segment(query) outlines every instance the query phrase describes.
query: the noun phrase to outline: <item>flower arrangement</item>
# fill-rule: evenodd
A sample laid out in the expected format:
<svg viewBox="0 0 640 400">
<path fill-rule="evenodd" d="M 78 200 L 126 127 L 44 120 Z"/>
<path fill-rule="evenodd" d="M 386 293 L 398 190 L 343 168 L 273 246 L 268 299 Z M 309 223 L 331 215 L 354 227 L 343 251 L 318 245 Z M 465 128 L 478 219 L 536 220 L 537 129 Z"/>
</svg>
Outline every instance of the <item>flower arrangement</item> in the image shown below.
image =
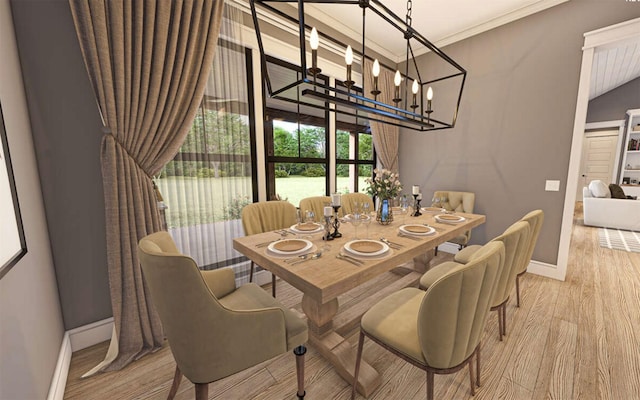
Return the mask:
<svg viewBox="0 0 640 400">
<path fill-rule="evenodd" d="M 400 193 L 402 189 L 402 185 L 399 179 L 399 175 L 386 169 L 376 169 L 374 171 L 375 177 L 365 179 L 365 182 L 369 184 L 368 188 L 366 190 L 367 194 L 378 197 L 382 199 L 391 199 L 397 197 Z"/>
</svg>

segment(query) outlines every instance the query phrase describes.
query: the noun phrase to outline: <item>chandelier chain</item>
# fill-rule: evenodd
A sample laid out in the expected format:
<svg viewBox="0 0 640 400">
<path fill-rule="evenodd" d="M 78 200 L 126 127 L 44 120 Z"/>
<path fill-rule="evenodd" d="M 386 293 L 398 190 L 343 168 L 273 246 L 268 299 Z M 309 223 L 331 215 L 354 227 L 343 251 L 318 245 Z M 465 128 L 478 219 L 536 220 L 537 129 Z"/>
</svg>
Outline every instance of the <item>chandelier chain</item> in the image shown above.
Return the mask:
<svg viewBox="0 0 640 400">
<path fill-rule="evenodd" d="M 408 0 L 407 3 L 407 8 L 406 23 L 410 28 L 412 25 L 412 0 Z"/>
</svg>

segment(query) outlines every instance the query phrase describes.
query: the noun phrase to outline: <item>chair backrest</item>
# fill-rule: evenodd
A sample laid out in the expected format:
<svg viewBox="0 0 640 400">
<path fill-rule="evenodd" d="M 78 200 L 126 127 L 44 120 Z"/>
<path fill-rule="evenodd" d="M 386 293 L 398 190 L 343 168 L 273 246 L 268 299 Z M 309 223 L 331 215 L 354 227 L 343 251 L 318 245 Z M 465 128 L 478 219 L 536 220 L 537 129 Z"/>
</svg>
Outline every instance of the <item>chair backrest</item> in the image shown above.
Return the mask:
<svg viewBox="0 0 640 400">
<path fill-rule="evenodd" d="M 446 369 L 460 364 L 472 354 L 481 340 L 496 286 L 497 278 L 500 274 L 504 263 L 504 244 L 498 241 L 488 243 L 480 249 L 474 259 L 463 265 L 457 266 L 434 282 L 428 289 L 423 298 L 418 318 L 418 333 L 422 350 L 428 365 L 437 368 Z"/>
<path fill-rule="evenodd" d="M 541 210 L 534 210 L 525 215 L 521 220 L 530 223 L 530 233 L 528 246 L 521 267 L 520 271 L 518 271 L 518 274 L 525 272 L 531 260 L 544 219 L 544 212 Z"/>
<path fill-rule="evenodd" d="M 446 196 L 449 200 L 444 204 L 439 205 L 444 209 L 451 211 L 461 212 L 468 213 L 473 213 L 475 200 L 475 193 L 469 192 L 447 191 L 434 191 L 434 197 L 441 197 Z"/>
<path fill-rule="evenodd" d="M 315 196 L 301 199 L 299 205 L 299 209 L 303 219 L 307 210 L 313 211 L 315 214 L 315 222 L 324 222 L 324 206 L 331 204 L 331 198 L 328 196 Z M 344 215 L 343 211 L 340 208 L 339 213 L 340 215 Z"/>
<path fill-rule="evenodd" d="M 244 231 L 246 236 L 280 229 L 286 229 L 297 223 L 296 210 L 294 205 L 286 201 L 268 201 L 249 204 L 242 209 L 241 218 Z"/>
<path fill-rule="evenodd" d="M 364 193 L 349 193 L 341 196 L 341 203 L 344 215 L 350 214 L 354 213 L 356 204 L 360 205 L 364 203 L 369 204 L 369 212 L 375 211 L 373 202 L 372 198 L 368 195 Z"/>
<path fill-rule="evenodd" d="M 280 348 L 264 350 L 271 352 L 265 356 L 261 354 L 255 356 L 257 360 L 251 359 L 252 355 L 230 354 L 231 344 L 238 335 L 233 332 L 238 329 L 238 313 L 227 309 L 221 304 L 206 284 L 193 258 L 180 254 L 169 234 L 165 230 L 147 236 L 141 239 L 138 246 L 138 254 L 144 277 L 176 362 L 182 373 L 193 383 L 209 383 L 244 369 L 263 360 L 286 351 L 286 341 L 283 336 Z"/>
<path fill-rule="evenodd" d="M 529 243 L 530 228 L 528 223 L 524 221 L 518 221 L 505 230 L 505 232 L 491 241 L 501 241 L 505 247 L 505 257 L 503 270 L 498 279 L 496 290 L 492 303 L 492 307 L 498 306 L 508 299 L 515 285 L 516 274 L 521 270 Z"/>
<path fill-rule="evenodd" d="M 449 211 L 452 211 L 468 213 L 473 213 L 475 202 L 475 193 L 471 192 L 445 191 L 434 191 L 434 197 L 441 197 L 446 196 L 449 200 L 443 204 L 433 204 L 433 206 L 439 206 Z M 466 245 L 470 240 L 471 230 L 469 230 L 464 232 L 464 244 Z"/>
</svg>

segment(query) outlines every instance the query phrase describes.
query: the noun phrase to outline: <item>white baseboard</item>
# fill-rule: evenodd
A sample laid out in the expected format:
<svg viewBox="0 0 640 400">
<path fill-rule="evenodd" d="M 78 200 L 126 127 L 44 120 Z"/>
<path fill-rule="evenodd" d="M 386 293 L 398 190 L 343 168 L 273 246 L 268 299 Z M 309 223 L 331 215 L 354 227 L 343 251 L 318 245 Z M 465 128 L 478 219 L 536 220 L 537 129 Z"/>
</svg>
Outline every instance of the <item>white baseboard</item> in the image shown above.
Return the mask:
<svg viewBox="0 0 640 400">
<path fill-rule="evenodd" d="M 59 355 L 47 398 L 47 400 L 63 400 L 69 368 L 73 352 L 83 349 L 110 339 L 112 334 L 113 326 L 113 317 L 106 319 L 66 331 L 63 338 Z"/>
<path fill-rule="evenodd" d="M 72 355 L 71 344 L 68 332 L 65 332 L 63 338 L 59 355 L 47 398 L 47 400 L 63 400 L 68 373 Z"/>
<path fill-rule="evenodd" d="M 71 344 L 71 351 L 74 352 L 108 340 L 111 338 L 113 329 L 113 317 L 112 317 L 67 331 Z"/>
<path fill-rule="evenodd" d="M 527 268 L 527 272 L 538 275 L 562 281 L 566 278 L 564 272 L 559 270 L 559 268 L 555 265 L 537 261 L 532 260 Z M 447 242 L 437 247 L 441 251 L 446 252 L 452 254 L 458 254 L 459 248 L 457 244 Z"/>
<path fill-rule="evenodd" d="M 562 281 L 566 280 L 564 271 L 562 271 L 555 265 L 533 260 L 532 260 L 527 268 L 527 272 L 538 275 Z"/>
</svg>

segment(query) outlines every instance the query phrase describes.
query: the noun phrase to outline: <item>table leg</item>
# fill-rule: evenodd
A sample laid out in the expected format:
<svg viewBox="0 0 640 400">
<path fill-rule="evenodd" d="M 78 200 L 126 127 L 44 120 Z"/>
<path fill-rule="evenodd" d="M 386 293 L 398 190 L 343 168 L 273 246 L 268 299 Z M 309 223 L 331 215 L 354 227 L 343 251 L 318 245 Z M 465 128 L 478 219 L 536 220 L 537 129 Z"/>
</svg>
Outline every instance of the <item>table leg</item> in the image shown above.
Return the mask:
<svg viewBox="0 0 640 400">
<path fill-rule="evenodd" d="M 319 353 L 333 365 L 336 371 L 347 383 L 352 384 L 355 370 L 356 352 L 351 343 L 333 330 L 333 318 L 336 314 L 338 309 L 338 300 L 334 299 L 327 303 L 321 304 L 305 294 L 302 300 L 302 308 L 308 318 L 308 323 L 310 330 L 309 341 Z M 357 385 L 358 392 L 367 397 L 381 385 L 381 379 L 379 374 L 367 361 L 362 360 Z"/>
</svg>

